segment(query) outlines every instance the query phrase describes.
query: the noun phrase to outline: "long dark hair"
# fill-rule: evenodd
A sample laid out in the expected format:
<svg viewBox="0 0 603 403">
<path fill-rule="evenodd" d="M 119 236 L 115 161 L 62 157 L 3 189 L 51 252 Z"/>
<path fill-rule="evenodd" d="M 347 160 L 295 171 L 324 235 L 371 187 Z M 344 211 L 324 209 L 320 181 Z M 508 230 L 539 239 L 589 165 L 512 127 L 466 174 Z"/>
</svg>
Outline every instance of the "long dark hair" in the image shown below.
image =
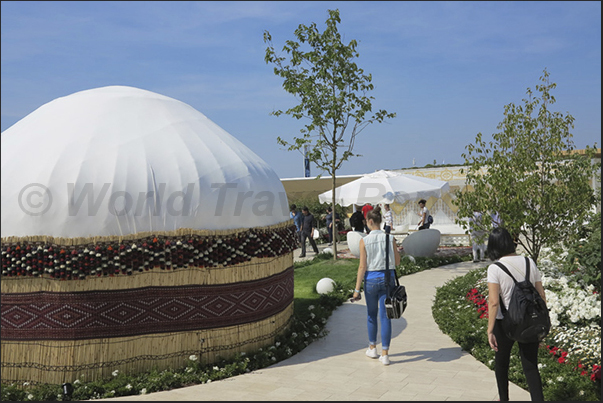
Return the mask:
<svg viewBox="0 0 603 403">
<path fill-rule="evenodd" d="M 515 253 L 516 249 L 516 245 L 513 241 L 513 239 L 509 232 L 504 228 L 498 227 L 493 229 L 489 235 L 486 254 L 492 260 L 497 260 L 506 255 L 510 254 Z"/>
</svg>

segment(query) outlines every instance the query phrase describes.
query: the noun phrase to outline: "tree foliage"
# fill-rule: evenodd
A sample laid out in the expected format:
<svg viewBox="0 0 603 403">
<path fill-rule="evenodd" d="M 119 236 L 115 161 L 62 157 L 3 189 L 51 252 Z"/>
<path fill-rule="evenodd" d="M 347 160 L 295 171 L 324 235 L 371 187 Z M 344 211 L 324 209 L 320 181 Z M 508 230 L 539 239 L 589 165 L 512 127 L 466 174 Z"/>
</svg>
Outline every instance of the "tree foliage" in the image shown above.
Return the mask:
<svg viewBox="0 0 603 403">
<path fill-rule="evenodd" d="M 356 39 L 345 45 L 336 25 L 341 22 L 338 10 L 328 10 L 328 17 L 325 30 L 320 32 L 315 22 L 308 26 L 300 24 L 294 32 L 296 40 L 287 40 L 281 50 L 289 56 L 278 55 L 272 43 L 272 37 L 268 31 L 264 31 L 264 42 L 268 44 L 265 54 L 265 63 L 274 65 L 274 74 L 282 78 L 284 91 L 294 95 L 299 101 L 297 105 L 284 111 L 276 110 L 271 113 L 276 116 L 286 114 L 298 119 L 305 118 L 307 122 L 300 131 L 301 135 L 290 142 L 278 136 L 277 142 L 289 150 L 298 150 L 308 147 L 308 158 L 319 168 L 331 175 L 333 192 L 332 207 L 335 212 L 335 200 L 336 174 L 343 162 L 356 155 L 353 151 L 356 136 L 372 123 L 382 122 L 387 118 L 392 118 L 396 115 L 381 109 L 372 114 L 372 97 L 367 95 L 373 89 L 372 76 L 364 72 L 353 60 L 359 56 Z M 334 259 L 336 254 L 336 243 L 334 249 Z"/>
<path fill-rule="evenodd" d="M 541 97 L 534 96 L 531 88 L 527 88 L 527 99 L 523 99 L 523 105 L 507 104 L 504 110 L 504 118 L 497 128 L 501 132 L 493 134 L 493 140 L 487 143 L 479 132 L 474 143 L 466 146 L 467 152 L 462 154 L 466 167 L 466 188 L 456 192 L 455 204 L 459 207 L 456 222 L 464 228 L 468 228 L 467 219 L 472 216 L 474 210 L 485 212 L 498 212 L 504 226 L 517 237 L 519 243 L 533 259 L 537 260 L 541 247 L 577 238 L 582 223 L 594 205 L 595 199 L 593 189 L 590 184 L 595 172 L 600 169 L 600 163 L 593 165 L 592 160 L 596 146 L 587 147 L 585 154 L 571 153 L 575 148 L 570 131 L 573 127 L 574 117 L 551 111 L 551 106 L 556 101 L 550 92 L 557 84 L 549 82 L 549 73 L 545 69 L 536 88 Z M 485 214 L 484 226 L 490 226 L 489 214 Z"/>
</svg>

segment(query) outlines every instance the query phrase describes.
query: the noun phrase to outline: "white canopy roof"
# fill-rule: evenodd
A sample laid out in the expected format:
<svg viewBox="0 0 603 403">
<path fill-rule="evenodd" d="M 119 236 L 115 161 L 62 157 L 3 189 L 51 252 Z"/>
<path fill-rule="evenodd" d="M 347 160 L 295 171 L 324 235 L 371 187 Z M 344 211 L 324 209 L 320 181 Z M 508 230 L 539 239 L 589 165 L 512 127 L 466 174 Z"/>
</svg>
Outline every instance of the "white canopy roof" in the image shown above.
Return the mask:
<svg viewBox="0 0 603 403">
<path fill-rule="evenodd" d="M 369 174 L 367 174 L 358 179 L 340 186 L 335 189 L 335 203 L 344 206 L 348 206 L 352 204 L 363 205 L 361 204 L 369 203 L 374 205 L 382 203 L 391 203 L 395 201 L 402 203 L 408 200 L 414 200 L 419 198 L 440 197 L 444 193 L 449 190 L 449 186 L 448 182 L 412 175 L 408 175 L 393 171 L 382 170 Z M 319 199 L 321 203 L 331 203 L 332 197 L 332 190 L 319 194 Z"/>
<path fill-rule="evenodd" d="M 276 173 L 259 157 L 246 146 L 189 105 L 174 99 L 148 91 L 125 86 L 109 86 L 75 93 L 52 101 L 42 106 L 3 132 L 1 138 L 1 237 L 47 235 L 61 237 L 78 237 L 124 235 L 145 231 L 169 231 L 181 228 L 206 229 L 233 229 L 272 225 L 289 220 L 288 203 L 285 191 Z"/>
</svg>

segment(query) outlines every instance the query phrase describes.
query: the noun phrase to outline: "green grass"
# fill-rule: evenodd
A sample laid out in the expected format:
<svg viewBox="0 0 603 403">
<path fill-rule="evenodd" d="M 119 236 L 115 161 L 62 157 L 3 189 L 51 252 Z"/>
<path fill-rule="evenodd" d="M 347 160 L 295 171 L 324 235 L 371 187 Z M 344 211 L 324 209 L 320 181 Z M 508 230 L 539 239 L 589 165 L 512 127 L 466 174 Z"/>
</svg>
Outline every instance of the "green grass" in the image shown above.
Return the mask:
<svg viewBox="0 0 603 403">
<path fill-rule="evenodd" d="M 295 313 L 302 316 L 308 310 L 308 306 L 319 303 L 320 297 L 316 290 L 316 285 L 318 281 L 325 277 L 330 278 L 335 281 L 337 288 L 343 290 L 344 293 L 354 289 L 355 285 L 358 266 L 358 259 L 339 259 L 335 261 L 331 259 L 327 260 L 320 257 L 316 257 L 312 264 L 296 266 L 295 271 L 294 284 L 294 305 Z"/>
</svg>

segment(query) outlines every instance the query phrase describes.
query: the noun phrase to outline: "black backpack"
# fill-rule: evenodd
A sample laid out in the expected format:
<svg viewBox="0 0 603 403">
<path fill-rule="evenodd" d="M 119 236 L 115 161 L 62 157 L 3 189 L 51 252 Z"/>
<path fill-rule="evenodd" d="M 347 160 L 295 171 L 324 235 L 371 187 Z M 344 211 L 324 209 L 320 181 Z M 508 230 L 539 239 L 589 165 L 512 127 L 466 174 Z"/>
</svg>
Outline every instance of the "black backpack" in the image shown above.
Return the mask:
<svg viewBox="0 0 603 403">
<path fill-rule="evenodd" d="M 434 220 L 432 216 L 430 214 L 427 218 L 427 224 L 431 225 L 432 223 L 433 225 Z"/>
<path fill-rule="evenodd" d="M 526 276 L 524 281 L 519 282 L 514 278 L 506 267 L 501 262 L 495 262 L 502 270 L 512 278 L 515 284 L 510 300 L 508 309 L 505 307 L 501 297 L 499 295 L 502 314 L 503 314 L 502 325 L 503 330 L 506 336 L 512 340 L 524 343 L 532 343 L 542 341 L 550 331 L 551 325 L 548 309 L 545 302 L 530 281 L 530 264 L 529 259 L 525 256 L 526 266 Z"/>
</svg>

